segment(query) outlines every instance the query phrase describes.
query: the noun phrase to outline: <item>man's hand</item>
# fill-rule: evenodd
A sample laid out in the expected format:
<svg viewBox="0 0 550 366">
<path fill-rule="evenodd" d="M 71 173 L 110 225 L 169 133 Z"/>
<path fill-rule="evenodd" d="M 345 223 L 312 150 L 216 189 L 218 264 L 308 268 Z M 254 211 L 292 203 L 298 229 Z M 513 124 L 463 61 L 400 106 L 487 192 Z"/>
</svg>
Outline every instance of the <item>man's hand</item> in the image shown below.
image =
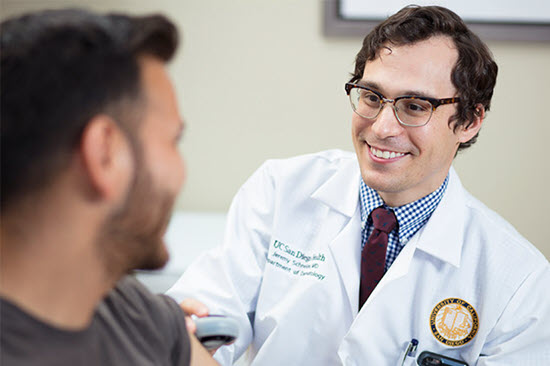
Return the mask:
<svg viewBox="0 0 550 366">
<path fill-rule="evenodd" d="M 204 317 L 209 315 L 209 309 L 201 302 L 192 298 L 188 298 L 183 301 L 180 304 L 181 309 L 186 313 L 186 317 L 185 317 L 187 329 L 190 334 L 195 334 L 196 330 L 196 325 L 191 316 L 192 315 L 199 317 Z M 209 350 L 210 355 L 213 356 L 217 349 Z"/>
<path fill-rule="evenodd" d="M 198 317 L 204 317 L 209 315 L 209 309 L 202 303 L 196 299 L 188 298 L 181 302 L 180 306 L 186 314 L 186 323 L 189 333 L 194 334 L 196 331 L 196 326 L 194 322 L 191 317 L 192 314 Z"/>
</svg>

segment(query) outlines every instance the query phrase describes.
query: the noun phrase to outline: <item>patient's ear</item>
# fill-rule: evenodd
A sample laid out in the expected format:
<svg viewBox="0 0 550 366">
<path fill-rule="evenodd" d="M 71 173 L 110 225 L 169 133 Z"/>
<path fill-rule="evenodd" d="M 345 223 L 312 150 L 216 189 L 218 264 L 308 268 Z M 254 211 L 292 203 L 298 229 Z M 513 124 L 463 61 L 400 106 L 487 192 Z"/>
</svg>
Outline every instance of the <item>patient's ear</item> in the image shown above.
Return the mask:
<svg viewBox="0 0 550 366">
<path fill-rule="evenodd" d="M 125 196 L 131 181 L 134 169 L 134 162 L 132 157 L 130 144 L 125 134 L 114 120 L 109 116 L 101 114 L 92 118 L 87 125 L 82 134 L 80 142 L 80 154 L 85 176 L 86 176 L 89 184 L 99 197 L 106 200 L 117 201 Z"/>
<path fill-rule="evenodd" d="M 472 139 L 479 131 L 482 125 L 483 121 L 485 117 L 485 109 L 482 104 L 478 103 L 475 107 L 473 118 L 472 122 L 467 126 L 460 126 L 456 132 L 458 134 L 458 138 L 460 143 L 465 143 Z"/>
</svg>

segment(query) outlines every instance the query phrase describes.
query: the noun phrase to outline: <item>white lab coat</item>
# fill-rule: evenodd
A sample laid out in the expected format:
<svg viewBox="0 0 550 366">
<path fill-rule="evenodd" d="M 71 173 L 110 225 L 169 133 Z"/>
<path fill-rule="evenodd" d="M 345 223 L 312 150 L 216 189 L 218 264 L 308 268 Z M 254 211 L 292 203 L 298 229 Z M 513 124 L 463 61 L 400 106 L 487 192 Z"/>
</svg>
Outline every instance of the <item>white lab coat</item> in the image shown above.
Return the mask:
<svg viewBox="0 0 550 366">
<path fill-rule="evenodd" d="M 168 293 L 179 301 L 187 297 L 197 298 L 209 306 L 212 313 L 221 313 L 236 318 L 240 324 L 241 335 L 235 344 L 218 350 L 216 357 L 224 366 L 232 363 L 251 345 L 252 365 L 398 365 L 408 343 L 413 337 L 420 341 L 416 355 L 425 350 L 464 360 L 470 365 L 550 365 L 550 266 L 544 256 L 502 219 L 465 191 L 455 171 L 451 169 L 448 187 L 440 203 L 425 226 L 411 238 L 358 314 L 361 238 L 359 191 L 360 172 L 355 154 L 334 150 L 283 160 L 269 160 L 245 183 L 236 196 L 230 209 L 223 244 L 197 259 Z M 477 315 L 478 329 L 472 340 L 460 346 L 448 346 L 437 340 L 430 327 L 430 314 L 439 302 L 449 298 L 462 299 L 473 307 Z M 416 365 L 412 356 L 404 364 Z"/>
</svg>

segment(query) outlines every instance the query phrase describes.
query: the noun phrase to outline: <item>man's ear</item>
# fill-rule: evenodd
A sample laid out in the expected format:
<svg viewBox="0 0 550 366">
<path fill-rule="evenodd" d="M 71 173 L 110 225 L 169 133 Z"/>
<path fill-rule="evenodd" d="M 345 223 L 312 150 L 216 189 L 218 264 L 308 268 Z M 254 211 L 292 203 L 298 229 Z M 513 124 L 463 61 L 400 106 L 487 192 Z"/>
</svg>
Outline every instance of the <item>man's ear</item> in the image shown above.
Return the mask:
<svg viewBox="0 0 550 366">
<path fill-rule="evenodd" d="M 470 140 L 478 133 L 482 125 L 483 121 L 485 117 L 485 110 L 482 104 L 478 103 L 475 107 L 473 118 L 472 122 L 467 126 L 461 126 L 457 131 L 459 142 L 462 143 L 468 142 Z"/>
<path fill-rule="evenodd" d="M 118 201 L 123 194 L 125 196 L 133 176 L 134 166 L 134 162 L 132 157 L 130 144 L 124 133 L 113 119 L 109 116 L 101 114 L 94 117 L 88 123 L 82 134 L 80 144 L 80 154 L 84 171 L 90 186 L 101 199 Z"/>
</svg>

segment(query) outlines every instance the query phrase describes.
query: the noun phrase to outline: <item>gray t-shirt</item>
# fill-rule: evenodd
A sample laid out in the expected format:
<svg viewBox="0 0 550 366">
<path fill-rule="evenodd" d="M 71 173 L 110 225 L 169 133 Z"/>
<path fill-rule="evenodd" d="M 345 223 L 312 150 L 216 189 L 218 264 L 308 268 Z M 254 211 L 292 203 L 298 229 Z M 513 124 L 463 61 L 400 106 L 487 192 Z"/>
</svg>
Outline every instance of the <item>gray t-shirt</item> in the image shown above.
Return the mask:
<svg viewBox="0 0 550 366">
<path fill-rule="evenodd" d="M 190 343 L 185 324 L 184 314 L 175 301 L 165 295 L 153 295 L 132 276 L 125 276 L 100 304 L 89 327 L 80 331 L 68 331 L 53 327 L 28 314 L 9 301 L 0 298 L 0 365 L 38 365 L 42 366 L 57 365 L 133 365 L 188 365 L 190 360 Z"/>
</svg>

